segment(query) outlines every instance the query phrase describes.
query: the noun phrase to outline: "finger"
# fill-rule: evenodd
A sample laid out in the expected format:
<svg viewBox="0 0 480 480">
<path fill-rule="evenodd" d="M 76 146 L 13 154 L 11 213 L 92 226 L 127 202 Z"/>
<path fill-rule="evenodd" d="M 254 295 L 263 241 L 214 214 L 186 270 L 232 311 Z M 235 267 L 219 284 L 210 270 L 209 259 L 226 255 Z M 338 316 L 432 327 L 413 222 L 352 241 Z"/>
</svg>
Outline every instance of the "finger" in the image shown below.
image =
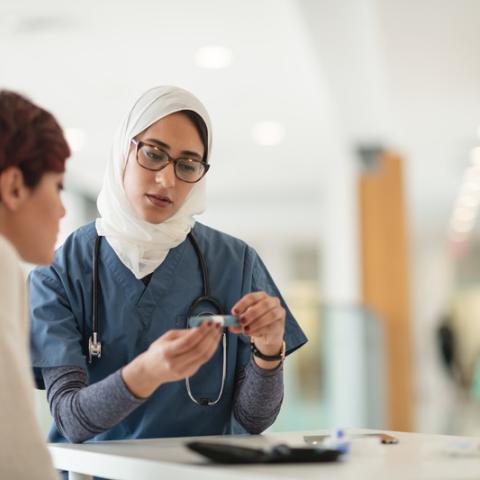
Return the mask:
<svg viewBox="0 0 480 480">
<path fill-rule="evenodd" d="M 201 327 L 205 327 L 207 322 L 202 322 L 198 327 L 192 328 L 171 329 L 164 333 L 160 338 L 171 340 L 175 339 L 180 338 L 188 334 L 188 332 L 196 331 L 197 330 Z"/>
<path fill-rule="evenodd" d="M 243 332 L 243 328 L 240 326 L 232 326 L 228 328 L 229 332 L 236 334 L 244 333 Z"/>
<path fill-rule="evenodd" d="M 204 364 L 208 362 L 215 352 L 217 348 L 216 346 L 211 352 L 211 355 L 205 358 L 197 359 L 193 361 L 184 365 L 183 366 L 183 370 L 182 377 L 185 378 L 193 376 Z"/>
<path fill-rule="evenodd" d="M 270 310 L 262 316 L 256 319 L 251 323 L 244 327 L 245 333 L 250 336 L 258 335 L 259 330 L 267 329 L 271 329 L 273 331 L 277 331 L 277 329 L 283 329 L 284 325 L 284 311 L 280 306 L 279 308 Z"/>
<path fill-rule="evenodd" d="M 191 329 L 186 329 L 182 330 L 183 334 L 179 337 L 174 339 L 167 344 L 166 350 L 174 356 L 180 355 L 191 350 L 195 349 L 198 344 L 215 330 L 215 327 L 210 322 L 206 322 L 198 327 Z"/>
<path fill-rule="evenodd" d="M 185 375 L 185 371 L 196 366 L 197 369 L 211 358 L 217 349 L 219 341 L 222 335 L 221 330 L 219 332 L 204 339 L 204 341 L 194 350 L 177 357 L 176 358 L 175 369 Z"/>
<path fill-rule="evenodd" d="M 167 340 L 172 340 L 180 337 L 186 333 L 187 329 L 172 329 L 163 334 L 159 339 L 161 338 Z"/>
<path fill-rule="evenodd" d="M 189 331 L 188 337 L 186 336 L 171 343 L 169 347 L 172 352 L 174 356 L 182 355 L 187 352 L 193 351 L 207 338 L 215 334 L 216 330 L 216 325 L 211 322 L 205 322 L 197 328 L 191 329 L 191 334 Z"/>
<path fill-rule="evenodd" d="M 260 291 L 258 292 L 252 292 L 246 295 L 235 304 L 232 309 L 232 313 L 235 315 L 241 314 L 250 307 L 267 296 L 266 292 Z"/>
<path fill-rule="evenodd" d="M 175 355 L 175 358 L 180 359 L 188 358 L 193 359 L 199 357 L 212 346 L 216 346 L 222 333 L 221 329 L 217 326 L 213 326 L 213 331 L 208 333 L 208 335 L 204 336 L 194 347 L 182 353 Z"/>
<path fill-rule="evenodd" d="M 240 316 L 240 322 L 243 327 L 252 323 L 259 318 L 263 316 L 268 312 L 272 310 L 281 308 L 280 302 L 278 298 L 274 297 L 267 297 L 254 305 L 248 308 L 245 313 Z"/>
</svg>

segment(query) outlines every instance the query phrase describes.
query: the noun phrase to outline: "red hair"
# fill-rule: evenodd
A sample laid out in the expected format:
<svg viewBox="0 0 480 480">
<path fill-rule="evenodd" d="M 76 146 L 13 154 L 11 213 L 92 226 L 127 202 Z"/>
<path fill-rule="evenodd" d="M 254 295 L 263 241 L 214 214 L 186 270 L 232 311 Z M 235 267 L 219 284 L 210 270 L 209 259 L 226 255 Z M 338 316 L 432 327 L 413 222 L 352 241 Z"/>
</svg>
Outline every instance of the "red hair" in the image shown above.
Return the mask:
<svg viewBox="0 0 480 480">
<path fill-rule="evenodd" d="M 25 184 L 30 188 L 34 188 L 40 181 L 42 176 L 47 172 L 64 172 L 66 159 L 70 156 L 70 150 L 61 128 L 52 114 L 36 105 L 17 93 L 0 89 L 0 173 L 11 166 L 17 166 L 22 172 Z"/>
</svg>

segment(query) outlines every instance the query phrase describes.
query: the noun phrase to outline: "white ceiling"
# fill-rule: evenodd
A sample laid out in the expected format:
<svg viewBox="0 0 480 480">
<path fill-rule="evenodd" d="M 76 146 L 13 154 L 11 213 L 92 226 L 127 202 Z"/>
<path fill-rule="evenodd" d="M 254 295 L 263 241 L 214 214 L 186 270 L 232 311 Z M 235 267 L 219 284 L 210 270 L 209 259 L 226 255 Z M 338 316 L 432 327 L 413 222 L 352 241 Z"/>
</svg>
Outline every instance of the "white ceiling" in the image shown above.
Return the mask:
<svg viewBox="0 0 480 480">
<path fill-rule="evenodd" d="M 24 19 L 50 18 L 52 29 L 18 32 L 3 36 L 1 43 L 2 84 L 24 91 L 56 112 L 64 125 L 84 129 L 88 138 L 87 146 L 70 165 L 71 170 L 86 180 L 90 187 L 97 188 L 113 132 L 135 97 L 143 90 L 159 84 L 176 84 L 192 90 L 204 101 L 213 118 L 215 141 L 211 187 L 217 192 L 242 191 L 247 184 L 251 191 L 264 191 L 266 179 L 271 179 L 271 187 L 280 182 L 283 189 L 291 180 L 298 151 L 305 164 L 315 167 L 316 159 L 303 153 L 316 147 L 317 127 L 303 120 L 314 118 L 320 108 L 311 60 L 301 52 L 305 50 L 299 24 L 288 1 L 262 1 L 228 2 L 216 0 L 163 2 L 143 0 L 133 2 L 95 1 L 74 3 L 50 0 L 41 2 L 14 2 L 6 8 L 3 1 L 1 9 L 20 14 Z M 197 47 L 212 45 L 226 45 L 233 50 L 234 61 L 231 67 L 223 71 L 209 71 L 198 68 L 193 62 Z M 285 125 L 287 136 L 282 148 L 261 148 L 253 144 L 250 133 L 253 123 L 260 120 L 277 120 Z M 312 186 L 312 175 L 294 175 L 298 186 Z M 276 21 L 267 21 L 273 13 Z"/>
<path fill-rule="evenodd" d="M 98 192 L 113 133 L 135 96 L 155 84 L 176 84 L 191 90 L 201 98 L 211 114 L 214 126 L 213 166 L 209 180 L 211 218 L 225 219 L 225 212 L 237 213 L 231 224 L 251 221 L 253 208 L 257 218 L 252 227 L 301 230 L 307 225 L 321 224 L 322 193 L 336 159 L 331 157 L 332 143 L 343 137 L 348 149 L 365 140 L 386 140 L 406 155 L 409 205 L 416 229 L 429 222 L 434 231 L 445 229 L 469 148 L 476 142 L 475 131 L 480 119 L 480 63 L 479 46 L 480 2 L 473 0 L 250 0 L 240 2 L 231 0 L 119 1 L 2 0 L 0 7 L 0 86 L 20 90 L 55 113 L 63 125 L 86 131 L 87 144 L 69 163 L 69 184 L 94 194 Z M 233 65 L 225 70 L 202 70 L 193 63 L 196 49 L 205 45 L 223 45 L 233 49 Z M 253 143 L 250 131 L 255 121 L 274 120 L 284 124 L 287 136 L 279 147 L 261 147 Z"/>
</svg>

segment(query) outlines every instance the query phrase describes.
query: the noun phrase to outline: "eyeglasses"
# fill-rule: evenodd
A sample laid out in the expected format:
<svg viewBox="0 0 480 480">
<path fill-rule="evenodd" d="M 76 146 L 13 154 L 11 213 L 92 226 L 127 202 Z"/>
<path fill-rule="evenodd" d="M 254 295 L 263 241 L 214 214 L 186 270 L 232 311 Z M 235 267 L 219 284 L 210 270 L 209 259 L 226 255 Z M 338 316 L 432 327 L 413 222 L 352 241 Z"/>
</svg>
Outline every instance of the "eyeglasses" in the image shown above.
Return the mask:
<svg viewBox="0 0 480 480">
<path fill-rule="evenodd" d="M 137 162 L 141 167 L 151 171 L 159 171 L 165 168 L 169 163 L 173 163 L 175 176 L 180 180 L 189 183 L 197 183 L 206 174 L 209 169 L 210 165 L 205 162 L 187 157 L 183 157 L 173 158 L 158 146 L 150 144 L 145 142 L 132 139 L 132 143 L 136 146 L 136 158 Z"/>
</svg>

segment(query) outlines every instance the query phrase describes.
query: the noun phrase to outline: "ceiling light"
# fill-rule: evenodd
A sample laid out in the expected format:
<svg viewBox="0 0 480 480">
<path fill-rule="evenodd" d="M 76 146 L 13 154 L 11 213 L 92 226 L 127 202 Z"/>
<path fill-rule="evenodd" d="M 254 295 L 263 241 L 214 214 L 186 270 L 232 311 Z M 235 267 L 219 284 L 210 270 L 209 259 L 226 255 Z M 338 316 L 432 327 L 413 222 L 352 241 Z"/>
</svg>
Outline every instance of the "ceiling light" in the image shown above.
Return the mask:
<svg viewBox="0 0 480 480">
<path fill-rule="evenodd" d="M 195 62 L 199 67 L 209 69 L 220 69 L 227 68 L 232 62 L 233 56 L 231 50 L 225 47 L 221 46 L 206 46 L 197 50 L 195 57 Z"/>
<path fill-rule="evenodd" d="M 72 152 L 73 153 L 77 153 L 82 150 L 85 144 L 86 139 L 86 135 L 84 131 L 80 129 L 76 128 L 65 128 L 65 136 L 68 143 Z"/>
<path fill-rule="evenodd" d="M 277 145 L 281 143 L 283 139 L 285 134 L 285 130 L 283 126 L 277 122 L 273 121 L 263 121 L 257 123 L 253 126 L 252 133 L 253 138 L 256 143 L 263 146 L 273 146 Z"/>
</svg>

